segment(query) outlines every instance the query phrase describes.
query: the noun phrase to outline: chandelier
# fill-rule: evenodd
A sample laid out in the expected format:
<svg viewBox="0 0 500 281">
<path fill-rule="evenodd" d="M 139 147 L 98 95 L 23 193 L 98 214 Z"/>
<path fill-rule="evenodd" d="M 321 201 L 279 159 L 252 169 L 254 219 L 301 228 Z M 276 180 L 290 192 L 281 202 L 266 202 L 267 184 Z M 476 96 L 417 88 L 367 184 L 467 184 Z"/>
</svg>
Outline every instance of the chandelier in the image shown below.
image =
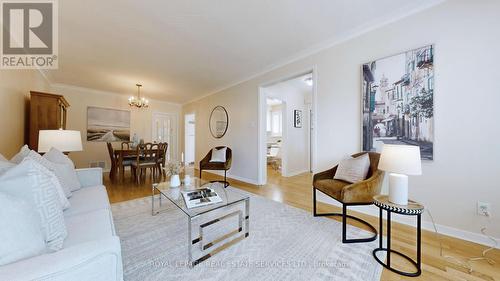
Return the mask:
<svg viewBox="0 0 500 281">
<path fill-rule="evenodd" d="M 131 96 L 128 100 L 129 105 L 132 107 L 143 108 L 147 108 L 149 105 L 149 101 L 143 97 L 141 99 L 140 92 L 140 88 L 143 86 L 140 84 L 136 84 L 137 88 L 138 86 L 137 97 Z"/>
</svg>

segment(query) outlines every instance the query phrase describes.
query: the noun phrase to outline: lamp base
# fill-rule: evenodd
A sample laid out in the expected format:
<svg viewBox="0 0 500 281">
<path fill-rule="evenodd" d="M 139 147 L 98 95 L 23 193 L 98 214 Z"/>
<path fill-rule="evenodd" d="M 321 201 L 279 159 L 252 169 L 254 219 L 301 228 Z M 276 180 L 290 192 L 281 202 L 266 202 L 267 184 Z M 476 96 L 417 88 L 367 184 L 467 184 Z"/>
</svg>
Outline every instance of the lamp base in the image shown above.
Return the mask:
<svg viewBox="0 0 500 281">
<path fill-rule="evenodd" d="M 408 205 L 408 176 L 403 174 L 389 173 L 389 202 L 400 205 Z"/>
</svg>

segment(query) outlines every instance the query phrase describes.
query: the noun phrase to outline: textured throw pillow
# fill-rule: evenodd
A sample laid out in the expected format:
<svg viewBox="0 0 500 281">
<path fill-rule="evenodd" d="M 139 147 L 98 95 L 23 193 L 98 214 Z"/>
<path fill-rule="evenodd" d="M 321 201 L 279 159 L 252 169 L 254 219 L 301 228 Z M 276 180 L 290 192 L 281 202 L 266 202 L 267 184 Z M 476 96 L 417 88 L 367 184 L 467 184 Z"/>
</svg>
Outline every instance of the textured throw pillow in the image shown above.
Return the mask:
<svg viewBox="0 0 500 281">
<path fill-rule="evenodd" d="M 0 193 L 0 205 L 2 209 L 0 213 L 0 266 L 15 262 L 19 260 L 32 257 L 43 253 L 46 249 L 44 235 L 41 228 L 39 215 L 34 207 L 24 200 L 4 193 Z"/>
<path fill-rule="evenodd" d="M 71 197 L 72 193 L 71 192 L 72 177 L 67 175 L 70 174 L 69 170 L 68 165 L 64 164 L 60 164 L 52 162 L 43 157 L 39 154 L 34 151 L 30 151 L 29 155 L 27 157 L 31 159 L 40 164 L 52 172 L 57 177 L 58 183 L 57 187 L 61 186 L 64 196 L 67 198 Z"/>
<path fill-rule="evenodd" d="M 33 160 L 36 164 L 36 168 L 42 173 L 49 177 L 51 182 L 53 186 L 56 190 L 58 195 L 59 201 L 63 210 L 64 210 L 70 207 L 70 204 L 67 198 L 64 190 L 57 176 L 53 171 L 54 167 L 56 164 L 49 161 L 43 158 L 37 153 L 33 151 L 30 151 L 29 155 L 25 158 Z"/>
<path fill-rule="evenodd" d="M 55 251 L 60 250 L 67 235 L 62 208 L 59 201 L 57 192 L 53 185 L 49 176 L 41 172 L 36 162 L 28 158 L 26 158 L 18 165 L 10 169 L 0 176 L 0 191 L 11 196 L 22 199 L 32 206 L 38 213 L 41 225 L 41 229 L 48 249 Z"/>
<path fill-rule="evenodd" d="M 342 180 L 351 183 L 355 183 L 364 180 L 366 177 L 370 167 L 370 160 L 368 154 L 364 154 L 355 158 L 351 158 L 343 160 L 339 163 L 337 170 L 334 176 L 334 179 Z"/>
<path fill-rule="evenodd" d="M 52 147 L 49 152 L 42 157 L 53 163 L 57 164 L 64 165 L 64 169 L 60 169 L 60 173 L 65 175 L 62 176 L 64 179 L 62 183 L 65 189 L 69 189 L 71 191 L 75 191 L 80 189 L 81 185 L 76 173 L 74 163 L 68 157 L 58 150 Z"/>
<path fill-rule="evenodd" d="M 11 162 L 15 164 L 17 164 L 21 163 L 24 158 L 29 154 L 30 150 L 28 146 L 26 145 L 24 145 L 21 149 L 10 161 Z"/>
<path fill-rule="evenodd" d="M 220 149 L 214 148 L 212 149 L 212 153 L 211 160 L 208 162 L 226 162 L 226 153 L 227 147 L 225 147 Z"/>
</svg>

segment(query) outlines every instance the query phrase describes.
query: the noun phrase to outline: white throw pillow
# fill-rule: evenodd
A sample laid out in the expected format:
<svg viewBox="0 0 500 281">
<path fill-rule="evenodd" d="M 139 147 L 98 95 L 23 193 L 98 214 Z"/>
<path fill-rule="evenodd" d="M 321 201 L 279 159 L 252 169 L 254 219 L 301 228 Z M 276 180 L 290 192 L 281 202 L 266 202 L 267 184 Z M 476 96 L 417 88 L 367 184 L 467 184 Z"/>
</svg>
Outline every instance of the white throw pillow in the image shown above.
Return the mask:
<svg viewBox="0 0 500 281">
<path fill-rule="evenodd" d="M 211 160 L 208 162 L 226 162 L 226 153 L 227 147 L 225 147 L 220 149 L 214 148 L 212 150 Z"/>
<path fill-rule="evenodd" d="M 24 200 L 37 210 L 41 223 L 41 227 L 48 249 L 55 251 L 60 250 L 67 235 L 62 208 L 59 201 L 57 191 L 54 187 L 50 176 L 40 171 L 39 167 L 37 167 L 37 163 L 27 157 L 18 165 L 10 169 L 0 176 L 0 191 L 7 194 Z"/>
<path fill-rule="evenodd" d="M 15 262 L 19 260 L 32 257 L 44 253 L 46 248 L 44 237 L 41 227 L 39 215 L 34 207 L 24 200 L 4 193 L 0 193 L 0 205 L 2 209 L 0 213 L 0 266 Z"/>
<path fill-rule="evenodd" d="M 81 185 L 77 175 L 75 169 L 74 163 L 68 157 L 58 150 L 52 147 L 49 152 L 42 157 L 52 162 L 58 164 L 64 165 L 64 169 L 60 169 L 59 171 L 64 179 L 62 183 L 65 189 L 69 189 L 71 191 L 75 191 L 80 189 Z"/>
<path fill-rule="evenodd" d="M 53 171 L 54 167 L 56 164 L 49 161 L 43 158 L 37 153 L 33 151 L 30 151 L 30 154 L 25 158 L 33 160 L 36 164 L 36 168 L 41 172 L 45 174 L 50 177 L 50 180 L 56 190 L 58 195 L 59 201 L 63 210 L 64 210 L 70 207 L 70 204 L 67 198 L 64 190 L 57 176 Z"/>
<path fill-rule="evenodd" d="M 72 177 L 67 175 L 70 174 L 69 170 L 68 165 L 64 164 L 60 164 L 52 162 L 43 157 L 39 154 L 32 150 L 27 157 L 31 159 L 40 164 L 52 172 L 57 177 L 58 183 L 58 187 L 61 186 L 64 196 L 67 198 L 71 197 L 72 193 L 71 192 Z"/>
<path fill-rule="evenodd" d="M 21 163 L 24 158 L 29 154 L 30 150 L 28 146 L 26 145 L 24 145 L 20 150 L 10 161 L 11 162 L 15 164 L 17 164 Z"/>
<path fill-rule="evenodd" d="M 15 164 L 11 162 L 7 161 L 0 161 L 0 174 L 1 174 L 11 168 L 15 166 Z"/>
<path fill-rule="evenodd" d="M 5 158 L 1 153 L 0 155 L 0 162 L 9 162 L 9 160 Z"/>
<path fill-rule="evenodd" d="M 334 179 L 342 180 L 351 183 L 355 183 L 361 181 L 365 179 L 368 173 L 370 166 L 370 160 L 368 154 L 364 154 L 355 158 L 351 158 L 343 160 L 339 163 L 337 170 L 334 176 Z"/>
</svg>

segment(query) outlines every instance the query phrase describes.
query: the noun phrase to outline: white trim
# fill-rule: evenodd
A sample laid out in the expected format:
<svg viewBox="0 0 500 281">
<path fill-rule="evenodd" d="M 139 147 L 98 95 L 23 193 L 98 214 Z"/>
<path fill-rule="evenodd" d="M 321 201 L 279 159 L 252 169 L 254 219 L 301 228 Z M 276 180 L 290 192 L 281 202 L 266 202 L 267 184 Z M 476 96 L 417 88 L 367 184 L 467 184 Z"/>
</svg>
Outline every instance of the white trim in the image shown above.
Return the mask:
<svg viewBox="0 0 500 281">
<path fill-rule="evenodd" d="M 231 174 L 228 172 L 226 176 L 227 176 L 228 179 L 232 179 L 247 183 L 254 185 L 258 185 L 258 182 L 252 179 L 247 178 L 238 176 Z M 203 170 L 203 172 L 204 172 L 217 175 L 220 176 L 224 176 L 224 172 L 223 171 L 213 170 Z"/>
<path fill-rule="evenodd" d="M 404 13 L 389 19 L 381 20 L 376 24 L 375 21 L 371 21 L 351 31 L 331 39 L 312 47 L 297 53 L 285 59 L 280 62 L 269 65 L 262 70 L 244 78 L 236 80 L 225 85 L 210 91 L 198 97 L 192 99 L 182 104 L 184 105 L 198 101 L 202 99 L 253 79 L 272 71 L 325 50 L 360 36 L 364 34 L 390 24 L 440 4 L 448 0 L 438 0 L 411 10 L 408 10 Z"/>
<path fill-rule="evenodd" d="M 444 225 L 436 224 L 436 227 L 439 233 L 440 234 L 476 243 L 490 247 L 492 245 L 492 241 L 487 237 L 481 234 L 458 229 Z M 379 211 L 377 207 L 373 206 L 354 206 L 349 208 L 349 209 L 372 216 L 378 218 L 379 216 Z M 391 218 L 392 221 L 407 225 L 415 228 L 416 222 L 413 216 L 396 215 Z M 318 202 L 320 202 L 336 206 L 341 208 L 341 204 L 319 191 L 316 192 Z M 432 222 L 428 221 L 422 221 L 422 229 L 429 231 L 434 233 L 435 231 Z M 497 248 L 500 249 L 500 238 L 494 238 L 497 242 Z"/>
<path fill-rule="evenodd" d="M 291 177 L 299 175 L 305 173 L 309 173 L 309 170 L 307 169 L 302 170 L 289 172 L 288 171 L 287 175 L 283 175 L 283 177 Z"/>
<path fill-rule="evenodd" d="M 125 97 L 124 101 L 128 102 L 127 98 L 127 94 L 123 93 L 114 92 L 101 90 L 92 88 L 88 88 L 84 87 L 61 83 L 53 83 L 50 87 L 61 88 L 72 89 L 74 90 L 90 92 L 96 94 L 100 94 L 116 96 Z M 178 108 L 182 108 L 182 104 L 178 103 L 175 103 L 167 101 L 147 98 L 149 99 L 151 105 L 151 102 L 155 102 L 162 103 L 178 107 Z"/>
</svg>

